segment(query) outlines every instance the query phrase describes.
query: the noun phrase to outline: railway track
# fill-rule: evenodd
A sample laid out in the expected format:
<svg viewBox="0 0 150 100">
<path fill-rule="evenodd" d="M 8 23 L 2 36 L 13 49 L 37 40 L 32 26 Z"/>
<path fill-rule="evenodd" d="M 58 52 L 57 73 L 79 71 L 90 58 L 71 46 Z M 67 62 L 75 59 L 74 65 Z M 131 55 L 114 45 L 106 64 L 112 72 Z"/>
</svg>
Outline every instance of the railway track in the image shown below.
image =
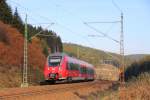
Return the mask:
<svg viewBox="0 0 150 100">
<path fill-rule="evenodd" d="M 9 93 L 11 92 L 7 93 L 8 92 L 1 94 L 1 91 L 0 93 L 0 100 L 9 100 L 16 99 L 14 100 L 19 99 L 21 99 L 21 97 L 26 97 L 35 95 L 48 94 L 60 92 L 60 91 L 63 92 L 71 90 L 81 89 L 86 87 L 88 86 L 92 86 L 100 84 L 99 85 L 111 83 L 113 82 L 107 81 L 101 81 L 95 80 L 97 81 L 89 82 L 78 83 L 68 84 L 53 85 L 45 86 L 41 86 L 40 90 L 38 85 L 38 87 L 37 90 L 35 86 L 33 90 L 32 87 L 27 88 L 29 89 L 25 88 L 23 89 L 22 87 L 21 91 L 15 92 Z"/>
</svg>

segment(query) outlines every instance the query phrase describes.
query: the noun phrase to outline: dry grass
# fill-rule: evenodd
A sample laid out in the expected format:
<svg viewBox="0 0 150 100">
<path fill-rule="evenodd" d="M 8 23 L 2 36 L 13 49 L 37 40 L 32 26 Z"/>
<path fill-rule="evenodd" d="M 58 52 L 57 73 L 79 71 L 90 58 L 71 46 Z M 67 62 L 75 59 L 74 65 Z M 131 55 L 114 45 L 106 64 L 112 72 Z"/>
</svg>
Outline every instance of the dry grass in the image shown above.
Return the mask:
<svg viewBox="0 0 150 100">
<path fill-rule="evenodd" d="M 21 74 L 19 70 L 20 69 L 15 68 L 17 67 L 11 67 L 8 71 L 6 68 L 2 68 L 0 65 L 0 90 L 3 88 L 10 88 L 15 87 L 19 87 L 21 83 Z"/>
<path fill-rule="evenodd" d="M 120 91 L 121 95 L 120 93 L 120 99 L 123 100 L 150 100 L 150 75 L 149 73 L 145 73 L 141 75 L 136 79 L 132 81 L 127 84 L 126 88 L 121 88 Z"/>
<path fill-rule="evenodd" d="M 96 98 L 91 95 L 89 96 L 88 100 L 96 100 L 94 99 L 99 100 L 150 100 L 150 74 L 148 73 L 143 73 L 145 74 L 141 74 L 138 78 L 135 79 L 135 78 L 131 81 L 130 82 L 125 84 L 126 85 L 119 88 L 117 89 L 119 90 L 112 90 L 112 89 L 102 92 L 97 93 L 97 97 L 96 95 L 97 98 Z"/>
</svg>

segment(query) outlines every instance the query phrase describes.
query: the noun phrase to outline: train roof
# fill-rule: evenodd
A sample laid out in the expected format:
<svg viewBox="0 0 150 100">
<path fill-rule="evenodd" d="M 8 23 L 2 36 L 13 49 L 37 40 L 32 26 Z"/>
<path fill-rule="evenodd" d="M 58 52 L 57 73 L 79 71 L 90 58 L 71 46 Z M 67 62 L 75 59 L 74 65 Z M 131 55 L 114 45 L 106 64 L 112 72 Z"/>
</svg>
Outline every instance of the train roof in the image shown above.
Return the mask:
<svg viewBox="0 0 150 100">
<path fill-rule="evenodd" d="M 85 65 L 89 67 L 93 67 L 93 65 L 88 63 L 89 62 L 86 62 L 82 60 L 72 57 L 69 57 L 68 55 L 68 61 L 72 62 L 76 62 L 82 65 Z"/>
<path fill-rule="evenodd" d="M 88 63 L 88 62 L 83 61 L 74 57 L 71 57 L 65 53 L 61 53 L 57 52 L 59 53 L 54 53 L 49 55 L 50 57 L 53 56 L 58 56 L 65 57 L 66 56 L 70 62 L 76 62 L 81 64 L 82 66 L 82 64 L 90 67 L 93 67 L 93 65 Z"/>
<path fill-rule="evenodd" d="M 58 52 L 56 53 L 51 54 L 48 56 L 60 56 L 64 57 L 65 56 L 69 56 L 65 53 L 62 53 Z"/>
</svg>

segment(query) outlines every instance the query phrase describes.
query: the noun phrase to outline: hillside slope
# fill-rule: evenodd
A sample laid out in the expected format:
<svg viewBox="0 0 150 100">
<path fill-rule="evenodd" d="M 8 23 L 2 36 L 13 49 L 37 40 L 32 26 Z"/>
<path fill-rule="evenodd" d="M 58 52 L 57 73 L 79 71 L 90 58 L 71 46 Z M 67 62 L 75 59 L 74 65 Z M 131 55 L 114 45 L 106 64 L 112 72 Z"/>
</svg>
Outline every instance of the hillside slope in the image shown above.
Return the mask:
<svg viewBox="0 0 150 100">
<path fill-rule="evenodd" d="M 17 29 L 11 27 L 11 26 L 4 24 L 1 21 L 0 23 L 0 77 L 0 87 L 10 87 L 19 86 L 21 82 L 22 73 L 21 75 L 22 70 L 21 70 L 23 66 L 23 47 L 24 39 L 22 35 L 22 34 L 19 33 Z M 28 62 L 29 60 L 28 67 L 30 68 L 27 68 L 31 71 L 30 69 L 38 70 L 43 69 L 43 66 L 46 58 L 42 52 L 42 48 L 38 39 L 36 39 L 31 42 L 33 43 L 29 43 L 28 46 Z M 31 74 L 30 76 L 32 76 Z M 30 75 L 30 72 L 29 73 Z"/>
<path fill-rule="evenodd" d="M 138 61 L 144 58 L 144 57 L 148 55 L 149 54 L 134 54 L 130 55 L 127 55 L 125 56 L 131 60 Z"/>
<path fill-rule="evenodd" d="M 113 53 L 109 52 L 105 53 L 107 52 L 101 50 L 95 49 L 92 48 L 79 45 L 70 43 L 63 43 L 64 52 L 65 52 L 73 56 L 78 57 L 81 59 L 86 61 L 95 65 L 97 65 L 101 64 L 103 60 L 112 59 L 114 61 L 115 61 L 119 62 L 120 60 L 120 55 L 118 54 Z M 137 54 L 135 55 L 125 55 L 125 65 L 128 66 L 134 62 L 139 60 L 143 58 L 149 54 Z"/>
<path fill-rule="evenodd" d="M 78 57 L 83 60 L 93 64 L 96 65 L 97 65 L 101 64 L 103 60 L 108 59 L 110 59 L 117 60 L 112 58 L 113 55 L 113 57 L 119 59 L 119 55 L 118 54 L 110 53 L 105 53 L 104 51 L 91 48 L 75 44 L 69 43 L 65 43 L 63 44 L 64 52 L 73 56 Z M 110 56 L 111 54 L 112 56 Z"/>
</svg>

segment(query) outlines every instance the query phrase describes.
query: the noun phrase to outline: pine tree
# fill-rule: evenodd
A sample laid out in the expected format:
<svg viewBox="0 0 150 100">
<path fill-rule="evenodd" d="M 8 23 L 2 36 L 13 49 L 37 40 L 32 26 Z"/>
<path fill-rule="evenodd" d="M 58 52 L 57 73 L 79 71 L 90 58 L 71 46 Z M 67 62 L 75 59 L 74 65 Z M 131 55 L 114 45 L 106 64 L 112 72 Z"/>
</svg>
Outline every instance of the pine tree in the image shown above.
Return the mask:
<svg viewBox="0 0 150 100">
<path fill-rule="evenodd" d="M 11 24 L 12 22 L 12 11 L 10 7 L 6 2 L 6 0 L 0 0 L 0 20 L 7 24 Z"/>
<path fill-rule="evenodd" d="M 58 35 L 57 40 L 57 44 L 59 48 L 59 52 L 63 52 L 63 45 L 60 37 Z"/>
<path fill-rule="evenodd" d="M 12 23 L 13 27 L 17 28 L 21 33 L 25 32 L 22 30 L 24 30 L 23 23 L 18 13 L 18 11 L 16 7 L 13 17 L 13 22 Z"/>
</svg>

